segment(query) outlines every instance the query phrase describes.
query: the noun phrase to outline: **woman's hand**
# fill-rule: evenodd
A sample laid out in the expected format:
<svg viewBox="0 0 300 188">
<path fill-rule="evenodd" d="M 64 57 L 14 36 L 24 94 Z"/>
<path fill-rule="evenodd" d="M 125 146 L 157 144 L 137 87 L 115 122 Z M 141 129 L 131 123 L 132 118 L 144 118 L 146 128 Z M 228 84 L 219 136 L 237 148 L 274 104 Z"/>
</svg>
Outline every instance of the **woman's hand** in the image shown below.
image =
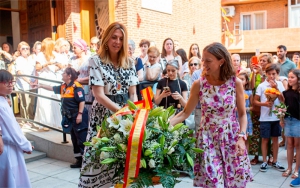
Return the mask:
<svg viewBox="0 0 300 188">
<path fill-rule="evenodd" d="M 237 155 L 239 156 L 243 156 L 245 152 L 246 144 L 245 146 L 245 141 L 243 137 L 239 137 L 238 141 L 237 142 L 235 147 Z"/>
<path fill-rule="evenodd" d="M 160 95 L 164 98 L 170 96 L 172 93 L 168 90 L 163 90 L 163 93 L 162 91 Z"/>
<path fill-rule="evenodd" d="M 31 151 L 23 151 L 23 153 L 30 154 L 33 152 Z M 32 151 L 34 148 L 34 146 L 32 146 Z"/>
<path fill-rule="evenodd" d="M 258 73 L 262 75 L 262 67 L 259 65 L 253 65 L 252 63 L 253 71 L 256 75 Z"/>
<path fill-rule="evenodd" d="M 285 125 L 285 124 L 284 120 L 280 120 L 280 125 L 283 129 Z"/>
<path fill-rule="evenodd" d="M 82 114 L 78 114 L 76 120 L 76 124 L 80 124 L 82 121 Z"/>
<path fill-rule="evenodd" d="M 179 100 L 183 97 L 176 91 L 174 91 L 176 92 L 171 94 L 173 99 L 175 100 Z"/>
</svg>

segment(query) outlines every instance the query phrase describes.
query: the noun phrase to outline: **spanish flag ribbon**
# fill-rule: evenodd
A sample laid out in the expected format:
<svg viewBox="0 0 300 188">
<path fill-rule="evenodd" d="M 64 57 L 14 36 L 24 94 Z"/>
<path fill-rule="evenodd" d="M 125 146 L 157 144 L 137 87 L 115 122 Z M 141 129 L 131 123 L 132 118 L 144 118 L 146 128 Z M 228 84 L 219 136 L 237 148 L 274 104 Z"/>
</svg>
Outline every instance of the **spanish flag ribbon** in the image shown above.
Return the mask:
<svg viewBox="0 0 300 188">
<path fill-rule="evenodd" d="M 142 151 L 142 145 L 143 141 L 144 133 L 149 112 L 147 109 L 142 109 L 138 110 L 137 115 L 134 122 L 129 135 L 128 142 L 127 150 L 125 167 L 124 176 L 124 184 L 118 184 L 114 187 L 119 188 L 124 188 L 128 187 L 133 180 L 131 179 L 137 177 L 139 173 L 141 155 Z"/>
</svg>

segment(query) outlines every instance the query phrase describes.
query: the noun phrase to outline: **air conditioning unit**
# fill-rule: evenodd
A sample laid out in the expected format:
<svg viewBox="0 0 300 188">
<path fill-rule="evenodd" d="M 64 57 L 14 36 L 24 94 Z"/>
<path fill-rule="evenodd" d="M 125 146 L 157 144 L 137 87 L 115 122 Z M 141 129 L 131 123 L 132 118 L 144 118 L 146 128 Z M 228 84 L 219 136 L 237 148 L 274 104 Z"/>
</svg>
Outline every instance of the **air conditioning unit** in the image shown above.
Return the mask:
<svg viewBox="0 0 300 188">
<path fill-rule="evenodd" d="M 222 11 L 222 16 L 223 16 L 233 17 L 235 14 L 235 7 L 233 6 L 223 6 L 225 7 L 221 7 L 224 9 L 226 13 L 225 16 L 224 14 Z"/>
</svg>

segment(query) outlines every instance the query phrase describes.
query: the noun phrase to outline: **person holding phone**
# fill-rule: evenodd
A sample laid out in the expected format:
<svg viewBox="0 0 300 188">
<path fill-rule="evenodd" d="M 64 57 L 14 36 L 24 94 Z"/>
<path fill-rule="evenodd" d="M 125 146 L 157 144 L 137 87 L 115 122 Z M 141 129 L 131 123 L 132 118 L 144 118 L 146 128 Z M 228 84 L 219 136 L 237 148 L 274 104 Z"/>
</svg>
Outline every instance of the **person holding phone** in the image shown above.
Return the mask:
<svg viewBox="0 0 300 188">
<path fill-rule="evenodd" d="M 179 64 L 177 60 L 173 59 L 166 64 L 166 69 L 168 77 L 162 79 L 158 82 L 157 89 L 155 97 L 155 104 L 159 106 L 163 106 L 164 108 L 168 108 L 169 106 L 173 106 L 178 109 L 179 112 L 186 104 L 188 93 L 188 91 L 187 86 L 185 82 L 179 79 Z"/>
</svg>

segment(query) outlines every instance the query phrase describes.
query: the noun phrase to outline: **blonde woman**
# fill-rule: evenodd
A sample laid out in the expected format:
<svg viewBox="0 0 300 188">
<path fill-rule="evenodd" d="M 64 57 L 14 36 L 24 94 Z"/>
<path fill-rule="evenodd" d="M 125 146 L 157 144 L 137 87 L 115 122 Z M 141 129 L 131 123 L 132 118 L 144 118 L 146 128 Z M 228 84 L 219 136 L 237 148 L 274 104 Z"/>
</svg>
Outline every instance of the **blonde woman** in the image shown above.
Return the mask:
<svg viewBox="0 0 300 188">
<path fill-rule="evenodd" d="M 188 90 L 190 90 L 192 83 L 192 76 L 195 71 L 201 68 L 201 60 L 197 57 L 193 57 L 189 59 L 188 63 L 188 67 L 189 71 L 183 78 L 183 80 L 187 82 Z"/>
<path fill-rule="evenodd" d="M 30 57 L 29 59 L 30 51 L 30 46 L 25 42 L 23 41 L 18 44 L 17 50 L 19 55 L 15 61 L 16 65 L 16 73 L 19 75 L 28 75 L 30 76 L 34 74 L 35 64 L 35 63 Z M 22 118 L 30 119 L 33 120 L 34 118 L 34 98 L 28 94 L 18 94 L 20 101 L 20 113 Z M 19 90 L 26 91 L 30 91 L 31 93 L 33 83 L 30 77 L 17 77 L 17 85 L 16 85 Z"/>
<path fill-rule="evenodd" d="M 148 60 L 145 64 L 144 69 L 144 80 L 147 81 L 158 81 L 160 78 L 160 74 L 161 76 L 162 70 L 161 66 L 157 61 L 158 56 L 159 58 L 159 50 L 155 47 L 150 47 L 148 50 L 147 54 L 148 56 Z"/>
<path fill-rule="evenodd" d="M 89 84 L 91 85 L 95 99 L 92 108 L 92 112 L 90 116 L 90 123 L 87 137 L 87 141 L 91 141 L 93 137 L 97 135 L 96 125 L 101 125 L 105 117 L 111 115 L 125 105 L 128 99 L 133 101 L 137 101 L 136 86 L 139 82 L 135 71 L 134 62 L 130 61 L 128 54 L 128 36 L 126 27 L 122 23 L 115 22 L 108 26 L 103 36 L 101 45 L 97 56 L 93 56 L 89 59 L 90 73 L 90 79 Z M 92 169 L 87 165 L 91 162 L 84 157 L 83 158 L 82 170 L 86 170 L 81 176 L 78 187 L 103 187 L 101 188 L 111 187 L 113 179 L 101 165 L 99 169 Z M 85 151 L 83 156 L 87 156 L 91 151 L 91 147 L 86 146 Z"/>
</svg>

